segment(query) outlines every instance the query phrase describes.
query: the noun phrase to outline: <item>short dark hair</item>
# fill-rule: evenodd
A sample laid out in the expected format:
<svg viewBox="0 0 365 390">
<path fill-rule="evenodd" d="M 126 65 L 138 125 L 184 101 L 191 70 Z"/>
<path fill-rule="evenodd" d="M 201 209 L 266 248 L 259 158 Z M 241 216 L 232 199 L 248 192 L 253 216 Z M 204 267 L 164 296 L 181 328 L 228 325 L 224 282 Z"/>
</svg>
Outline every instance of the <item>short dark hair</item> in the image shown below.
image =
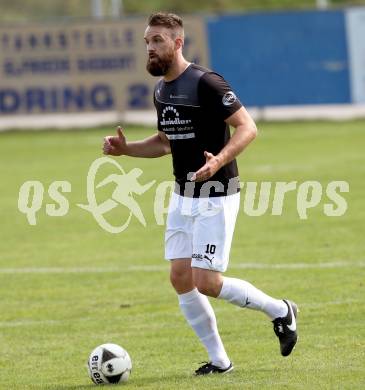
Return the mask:
<svg viewBox="0 0 365 390">
<path fill-rule="evenodd" d="M 172 29 L 178 28 L 183 29 L 183 23 L 182 18 L 175 14 L 171 13 L 158 12 L 158 13 L 151 14 L 149 18 L 148 19 L 148 25 L 151 26 L 162 26 L 167 28 Z"/>
</svg>

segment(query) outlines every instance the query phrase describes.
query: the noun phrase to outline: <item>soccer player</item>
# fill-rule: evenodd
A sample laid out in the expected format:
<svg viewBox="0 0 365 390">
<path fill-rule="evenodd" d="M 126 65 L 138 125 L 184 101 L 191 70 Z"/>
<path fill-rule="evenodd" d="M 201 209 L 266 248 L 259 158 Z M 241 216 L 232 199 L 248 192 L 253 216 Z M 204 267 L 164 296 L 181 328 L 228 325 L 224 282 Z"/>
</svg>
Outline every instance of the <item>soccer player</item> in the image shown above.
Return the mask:
<svg viewBox="0 0 365 390">
<path fill-rule="evenodd" d="M 165 237 L 165 257 L 171 263 L 170 280 L 177 293 L 181 311 L 208 352 L 209 362 L 196 370 L 195 375 L 204 375 L 214 373 L 226 373 L 233 370 L 233 366 L 226 352 L 218 331 L 215 315 L 207 296 L 224 300 L 240 307 L 263 311 L 272 320 L 275 333 L 279 339 L 281 354 L 288 357 L 297 342 L 296 322 L 297 306 L 292 301 L 272 298 L 246 281 L 223 276 L 228 264 L 230 248 L 240 201 L 238 172 L 235 157 L 242 152 L 256 136 L 257 130 L 254 122 L 223 77 L 212 71 L 187 61 L 182 54 L 184 39 L 183 21 L 179 16 L 167 13 L 157 13 L 150 16 L 144 36 L 147 48 L 147 70 L 154 76 L 160 76 L 154 91 L 154 103 L 158 116 L 158 133 L 140 141 L 128 142 L 119 126 L 116 135 L 104 137 L 103 153 L 115 156 L 123 155 L 150 158 L 159 157 L 171 153 L 176 186 L 170 202 Z M 235 129 L 231 138 L 229 129 L 230 125 Z"/>
</svg>

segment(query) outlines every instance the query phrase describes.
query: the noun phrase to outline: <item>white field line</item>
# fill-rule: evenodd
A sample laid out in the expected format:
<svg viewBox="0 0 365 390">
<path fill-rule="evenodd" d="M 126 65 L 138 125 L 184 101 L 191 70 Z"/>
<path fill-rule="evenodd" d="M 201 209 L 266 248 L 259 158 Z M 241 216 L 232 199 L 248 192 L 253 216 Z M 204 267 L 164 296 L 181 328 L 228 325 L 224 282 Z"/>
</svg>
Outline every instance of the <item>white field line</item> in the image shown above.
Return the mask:
<svg viewBox="0 0 365 390">
<path fill-rule="evenodd" d="M 156 110 L 134 110 L 132 111 L 126 111 L 122 113 L 110 111 L 79 113 L 64 113 L 21 115 L 16 115 L 4 116 L 0 118 L 0 131 L 12 129 L 39 129 L 50 128 L 55 129 L 80 128 L 89 128 L 92 126 L 108 125 L 113 126 L 117 123 L 142 125 L 147 126 L 155 126 L 157 119 Z M 248 107 L 248 111 L 255 120 L 283 121 L 288 120 L 316 120 L 320 119 L 339 120 L 346 120 L 365 117 L 365 104 L 331 104 L 327 105 L 306 105 L 284 106 Z"/>
<path fill-rule="evenodd" d="M 96 318 L 86 317 L 63 320 L 51 320 L 53 319 L 41 320 L 23 319 L 8 321 L 0 321 L 0 328 L 30 327 L 35 326 L 48 326 L 84 322 L 93 322 Z M 359 304 L 363 304 L 363 301 L 354 299 L 347 299 L 343 300 L 339 300 L 310 303 L 299 302 L 299 306 L 301 310 L 301 316 L 306 309 L 307 308 L 318 308 L 330 306 L 348 305 Z M 157 320 L 153 322 L 153 328 L 158 329 L 173 326 L 170 320 L 166 321 Z M 141 322 L 137 321 L 133 326 L 134 329 L 151 328 L 151 324 L 143 323 L 141 319 Z M 180 317 L 181 313 L 165 313 L 165 317 Z M 216 313 L 228 311 L 228 307 L 226 308 L 214 308 Z M 235 309 L 241 312 L 242 308 L 231 306 L 231 309 Z M 118 317 L 115 321 L 119 321 Z M 133 319 L 136 319 L 135 314 Z"/>
<path fill-rule="evenodd" d="M 14 327 L 25 326 L 29 326 L 50 325 L 56 325 L 65 322 L 64 320 L 35 320 L 23 319 L 25 320 L 7 321 L 1 321 L 0 324 L 0 328 Z"/>
<path fill-rule="evenodd" d="M 335 262 L 308 263 L 283 263 L 275 264 L 253 263 L 246 263 L 234 264 L 229 268 L 238 269 L 288 269 L 286 270 L 295 269 L 312 269 L 343 268 L 347 268 L 352 267 L 357 268 L 361 268 L 365 267 L 365 261 L 359 261 L 355 262 L 349 261 L 337 261 Z"/>
<path fill-rule="evenodd" d="M 122 273 L 135 272 L 153 272 L 168 271 L 168 265 L 141 265 L 139 266 L 115 267 L 36 267 L 14 268 L 0 268 L 0 274 L 64 274 L 103 273 L 118 272 Z M 281 263 L 277 264 L 257 263 L 243 263 L 233 264 L 229 266 L 229 269 L 261 269 L 265 270 L 280 269 L 286 270 L 297 269 L 325 269 L 348 268 L 365 268 L 365 261 L 359 261 L 355 262 L 351 261 L 337 261 L 335 262 L 307 263 Z"/>
</svg>

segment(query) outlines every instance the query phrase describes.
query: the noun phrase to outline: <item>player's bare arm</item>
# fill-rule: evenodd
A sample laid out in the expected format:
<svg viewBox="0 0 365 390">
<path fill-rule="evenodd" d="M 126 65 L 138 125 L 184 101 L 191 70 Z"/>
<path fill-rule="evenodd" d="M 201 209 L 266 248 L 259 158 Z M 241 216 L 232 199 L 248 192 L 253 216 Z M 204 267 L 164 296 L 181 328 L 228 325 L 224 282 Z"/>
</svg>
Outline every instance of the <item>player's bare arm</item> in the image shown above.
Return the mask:
<svg viewBox="0 0 365 390">
<path fill-rule="evenodd" d="M 254 140 L 257 134 L 257 129 L 253 120 L 245 108 L 243 106 L 226 120 L 226 123 L 235 128 L 233 135 L 225 147 L 221 151 L 218 155 L 214 155 L 206 150 L 204 153 L 206 160 L 205 165 L 198 170 L 193 176 L 191 180 L 199 182 L 202 181 L 207 180 L 211 177 L 222 167 L 231 161 L 245 149 L 250 142 Z"/>
<path fill-rule="evenodd" d="M 152 136 L 140 141 L 127 142 L 126 138 L 120 125 L 117 129 L 117 136 L 108 136 L 104 138 L 103 149 L 103 153 L 107 155 L 119 156 L 124 155 L 135 157 L 155 158 L 163 156 L 170 153 L 170 145 L 169 141 L 164 133 L 160 131 Z"/>
</svg>

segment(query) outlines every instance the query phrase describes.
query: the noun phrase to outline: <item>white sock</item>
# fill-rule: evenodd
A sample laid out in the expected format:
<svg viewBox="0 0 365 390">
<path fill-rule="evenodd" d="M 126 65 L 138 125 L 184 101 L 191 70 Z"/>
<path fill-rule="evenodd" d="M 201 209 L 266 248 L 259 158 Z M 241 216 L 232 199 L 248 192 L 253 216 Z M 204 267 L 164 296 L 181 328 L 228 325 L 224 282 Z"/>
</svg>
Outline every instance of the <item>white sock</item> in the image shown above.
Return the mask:
<svg viewBox="0 0 365 390">
<path fill-rule="evenodd" d="M 226 300 L 238 306 L 262 311 L 268 315 L 272 320 L 280 317 L 284 317 L 287 315 L 288 309 L 284 301 L 272 298 L 261 291 L 248 282 L 240 279 L 224 277 L 223 280 L 223 285 L 220 293 L 218 297 L 220 299 Z"/>
<path fill-rule="evenodd" d="M 216 318 L 212 307 L 208 299 L 205 295 L 199 293 L 196 288 L 187 293 L 178 295 L 179 302 L 181 310 L 187 321 L 193 329 L 207 350 L 210 360 L 213 364 L 221 368 L 226 368 L 229 366 L 230 362 L 223 345 L 217 327 Z"/>
</svg>

